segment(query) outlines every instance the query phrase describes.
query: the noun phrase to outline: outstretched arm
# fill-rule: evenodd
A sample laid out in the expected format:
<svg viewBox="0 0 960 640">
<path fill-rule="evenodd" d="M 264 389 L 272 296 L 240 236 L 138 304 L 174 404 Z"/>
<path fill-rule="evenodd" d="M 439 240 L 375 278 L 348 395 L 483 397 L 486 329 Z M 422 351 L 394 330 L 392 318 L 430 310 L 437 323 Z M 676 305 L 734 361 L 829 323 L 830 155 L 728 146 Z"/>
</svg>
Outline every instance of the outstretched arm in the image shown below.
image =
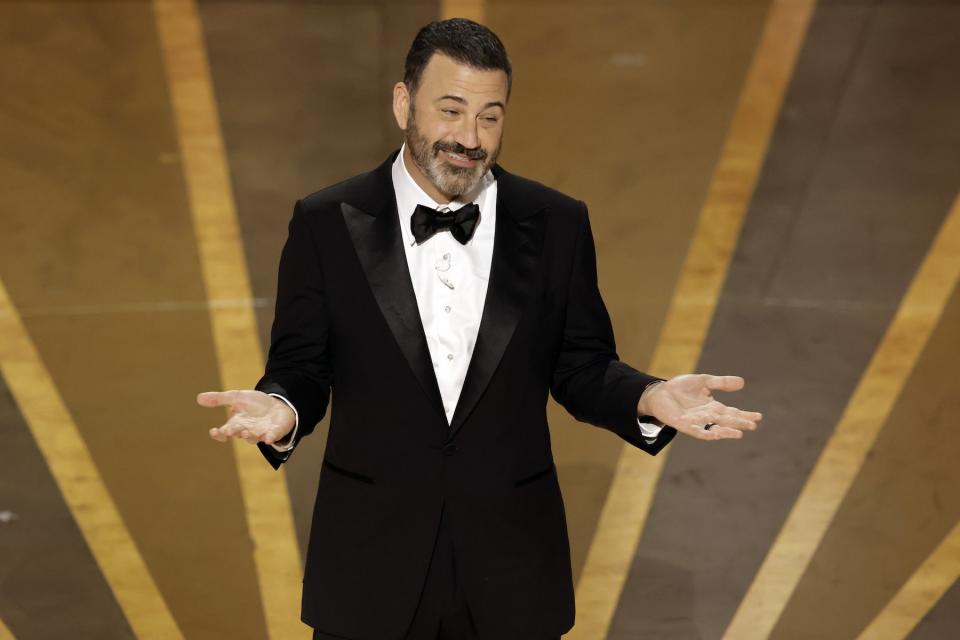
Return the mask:
<svg viewBox="0 0 960 640">
<path fill-rule="evenodd" d="M 210 392 L 198 395 L 198 402 L 205 406 L 230 405 L 231 417 L 221 428 L 211 430 L 211 437 L 223 441 L 233 438 L 243 438 L 257 444 L 263 454 L 275 469 L 286 461 L 300 440 L 311 433 L 327 411 L 333 374 L 327 346 L 328 322 L 323 276 L 312 229 L 299 200 L 289 224 L 289 234 L 280 259 L 275 315 L 265 373 L 252 391 L 232 392 Z"/>
<path fill-rule="evenodd" d="M 586 207 L 584 203 L 582 229 L 576 245 L 573 270 L 571 277 L 563 342 L 551 385 L 552 394 L 576 419 L 610 429 L 632 444 L 654 455 L 680 431 L 695 438 L 710 440 L 742 437 L 743 431 L 754 430 L 762 414 L 727 406 L 713 398 L 713 391 L 735 391 L 744 387 L 744 380 L 736 376 L 715 376 L 704 374 L 688 374 L 665 380 L 638 371 L 620 361 L 617 354 L 611 322 L 598 288 L 595 247 Z M 666 425 L 652 439 L 644 438 L 638 428 L 638 422 Z"/>
<path fill-rule="evenodd" d="M 569 282 L 563 338 L 551 381 L 551 395 L 577 420 L 609 429 L 632 444 L 654 454 L 665 446 L 677 432 L 665 426 L 648 439 L 639 423 L 654 423 L 655 419 L 637 412 L 638 402 L 645 389 L 663 379 L 639 371 L 619 360 L 610 318 L 598 288 L 595 247 L 586 207 L 582 202 L 581 225 L 573 256 L 573 264 Z"/>
</svg>

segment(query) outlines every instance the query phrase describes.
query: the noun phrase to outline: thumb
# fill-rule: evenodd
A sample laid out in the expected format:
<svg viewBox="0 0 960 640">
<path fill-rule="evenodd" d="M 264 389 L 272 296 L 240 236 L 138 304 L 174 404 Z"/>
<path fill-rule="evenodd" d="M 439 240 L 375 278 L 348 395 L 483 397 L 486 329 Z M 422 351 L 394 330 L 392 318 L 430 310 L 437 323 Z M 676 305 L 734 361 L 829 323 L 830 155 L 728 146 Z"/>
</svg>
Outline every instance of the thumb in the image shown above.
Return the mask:
<svg viewBox="0 0 960 640">
<path fill-rule="evenodd" d="M 223 391 L 221 392 L 213 391 L 203 392 L 197 395 L 196 400 L 199 405 L 206 407 L 212 407 L 232 405 L 236 400 L 236 392 L 232 391 Z"/>
</svg>

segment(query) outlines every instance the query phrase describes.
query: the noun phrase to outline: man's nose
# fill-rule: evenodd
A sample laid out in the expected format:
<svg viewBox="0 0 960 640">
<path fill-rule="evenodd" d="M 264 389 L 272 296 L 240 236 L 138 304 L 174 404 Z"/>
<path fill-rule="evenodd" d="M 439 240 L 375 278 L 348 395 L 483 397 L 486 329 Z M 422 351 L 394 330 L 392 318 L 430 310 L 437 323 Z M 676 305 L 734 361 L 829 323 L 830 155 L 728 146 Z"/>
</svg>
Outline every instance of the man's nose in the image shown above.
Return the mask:
<svg viewBox="0 0 960 640">
<path fill-rule="evenodd" d="M 464 147 L 471 150 L 479 147 L 479 139 L 477 125 L 475 120 L 466 119 L 457 132 L 456 141 Z"/>
</svg>

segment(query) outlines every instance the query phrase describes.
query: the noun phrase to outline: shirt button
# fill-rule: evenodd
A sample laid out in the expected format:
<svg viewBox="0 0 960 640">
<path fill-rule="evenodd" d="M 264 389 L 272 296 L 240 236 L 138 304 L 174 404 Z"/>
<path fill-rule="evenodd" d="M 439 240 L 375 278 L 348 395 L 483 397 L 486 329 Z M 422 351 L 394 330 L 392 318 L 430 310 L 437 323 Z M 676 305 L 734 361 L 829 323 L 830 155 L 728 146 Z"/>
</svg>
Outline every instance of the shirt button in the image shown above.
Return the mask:
<svg viewBox="0 0 960 640">
<path fill-rule="evenodd" d="M 453 360 L 454 356 L 451 352 L 450 354 L 447 354 L 447 359 L 449 360 Z"/>
<path fill-rule="evenodd" d="M 448 305 L 444 307 L 444 311 L 448 313 L 451 311 L 451 306 Z"/>
</svg>

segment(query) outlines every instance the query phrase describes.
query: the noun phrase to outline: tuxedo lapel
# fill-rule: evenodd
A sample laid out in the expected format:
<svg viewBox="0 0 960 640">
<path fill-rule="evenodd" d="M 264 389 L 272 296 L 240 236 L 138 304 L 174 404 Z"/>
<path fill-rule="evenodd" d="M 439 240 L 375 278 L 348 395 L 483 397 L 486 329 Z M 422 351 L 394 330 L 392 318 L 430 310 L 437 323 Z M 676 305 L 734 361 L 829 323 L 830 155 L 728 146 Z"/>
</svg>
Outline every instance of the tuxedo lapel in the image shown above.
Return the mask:
<svg viewBox="0 0 960 640">
<path fill-rule="evenodd" d="M 427 344 L 403 247 L 395 201 L 374 215 L 344 202 L 341 209 L 358 257 L 374 297 L 407 362 L 427 396 L 430 405 L 446 421 L 442 400 Z"/>
<path fill-rule="evenodd" d="M 403 354 L 434 410 L 445 420 L 443 403 L 426 339 L 404 251 L 391 175 L 391 165 L 396 156 L 395 151 L 382 165 L 359 181 L 353 199 L 341 203 L 341 211 L 358 258 L 379 308 Z M 450 425 L 449 438 L 454 436 L 479 401 L 500 361 L 513 333 L 532 286 L 541 247 L 545 216 L 541 207 L 527 206 L 519 199 L 513 177 L 496 165 L 494 171 L 498 181 L 497 209 L 491 270 L 477 338 L 462 390 Z"/>
<path fill-rule="evenodd" d="M 497 210 L 491 270 L 476 343 L 451 423 L 451 438 L 461 428 L 481 397 L 500 362 L 517 324 L 532 287 L 541 248 L 546 219 L 541 208 L 520 201 L 513 176 L 496 166 L 494 170 L 498 186 Z"/>
</svg>

